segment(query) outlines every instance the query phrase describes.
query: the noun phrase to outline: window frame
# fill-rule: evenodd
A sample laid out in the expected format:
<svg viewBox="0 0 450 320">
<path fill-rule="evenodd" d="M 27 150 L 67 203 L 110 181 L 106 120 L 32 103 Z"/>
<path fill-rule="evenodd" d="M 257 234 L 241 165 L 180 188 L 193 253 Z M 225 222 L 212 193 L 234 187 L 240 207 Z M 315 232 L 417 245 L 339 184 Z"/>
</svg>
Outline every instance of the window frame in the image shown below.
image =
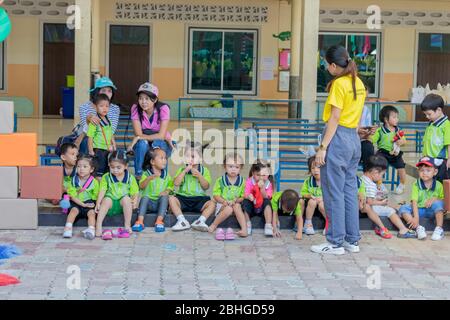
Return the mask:
<svg viewBox="0 0 450 320">
<path fill-rule="evenodd" d="M 217 95 L 230 94 L 240 96 L 257 96 L 258 90 L 258 74 L 259 44 L 260 30 L 257 28 L 237 28 L 215 27 L 189 26 L 187 29 L 187 38 L 186 83 L 186 93 L 189 95 Z M 225 90 L 223 89 L 224 83 L 223 75 L 224 71 L 224 55 L 222 54 L 221 73 L 221 90 L 192 89 L 192 60 L 193 38 L 193 33 L 196 31 L 201 31 L 222 32 L 223 35 L 222 40 L 222 53 L 225 45 L 225 33 L 254 33 L 253 56 L 253 67 L 252 90 L 248 91 Z"/>
<path fill-rule="evenodd" d="M 319 31 L 319 35 L 336 35 L 345 36 L 345 46 L 348 51 L 348 42 L 349 36 L 353 35 L 360 36 L 376 36 L 377 41 L 376 68 L 377 71 L 375 77 L 375 84 L 374 93 L 369 94 L 369 97 L 374 98 L 379 98 L 381 89 L 382 73 L 382 65 L 381 61 L 382 57 L 382 43 L 383 32 L 373 32 L 357 31 L 347 30 L 345 31 Z M 317 97 L 327 97 L 329 93 L 323 92 L 317 92 Z M 316 49 L 319 50 L 319 48 Z"/>
</svg>

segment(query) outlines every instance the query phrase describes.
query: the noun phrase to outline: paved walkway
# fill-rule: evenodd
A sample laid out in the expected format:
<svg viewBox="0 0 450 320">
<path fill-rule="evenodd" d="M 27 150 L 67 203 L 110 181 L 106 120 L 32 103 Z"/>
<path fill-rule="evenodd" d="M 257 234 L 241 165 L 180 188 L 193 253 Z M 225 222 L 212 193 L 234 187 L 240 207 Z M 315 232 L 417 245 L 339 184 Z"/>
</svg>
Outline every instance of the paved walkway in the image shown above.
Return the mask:
<svg viewBox="0 0 450 320">
<path fill-rule="evenodd" d="M 182 233 L 167 232 L 163 234 L 156 234 L 148 228 L 144 233 L 129 239 L 115 239 L 109 242 L 99 240 L 89 241 L 77 236 L 70 240 L 61 239 L 61 228 L 41 228 L 36 231 L 0 231 L 0 243 L 12 243 L 24 250 L 23 255 L 9 260 L 0 266 L 0 272 L 19 277 L 22 283 L 16 286 L 0 287 L 0 299 L 263 299 L 409 299 L 450 298 L 450 236 L 439 242 L 395 239 L 382 240 L 370 232 L 363 233 L 362 252 L 358 254 L 347 254 L 343 256 L 321 256 L 309 252 L 310 245 L 324 240 L 321 235 L 306 238 L 300 242 L 293 239 L 293 233 L 285 231 L 283 239 L 267 239 L 259 229 L 252 237 L 223 243 L 215 240 L 211 235 L 190 231 Z M 76 270 L 72 276 L 66 272 L 73 264 L 80 268 L 80 289 L 68 290 L 67 285 L 68 276 L 72 285 L 76 285 Z M 377 268 L 382 276 L 377 278 Z"/>
</svg>

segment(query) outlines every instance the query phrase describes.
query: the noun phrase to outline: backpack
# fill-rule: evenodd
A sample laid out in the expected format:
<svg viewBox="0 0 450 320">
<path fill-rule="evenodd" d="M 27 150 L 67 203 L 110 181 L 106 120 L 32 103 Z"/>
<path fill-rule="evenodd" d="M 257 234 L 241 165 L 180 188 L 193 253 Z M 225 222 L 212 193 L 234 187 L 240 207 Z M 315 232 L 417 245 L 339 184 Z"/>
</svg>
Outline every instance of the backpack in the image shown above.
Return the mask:
<svg viewBox="0 0 450 320">
<path fill-rule="evenodd" d="M 80 123 L 73 128 L 73 129 L 70 135 L 64 136 L 59 137 L 56 144 L 55 150 L 55 154 L 59 156 L 61 155 L 61 146 L 66 143 L 74 143 L 79 136 L 82 132 L 82 129 Z"/>
</svg>

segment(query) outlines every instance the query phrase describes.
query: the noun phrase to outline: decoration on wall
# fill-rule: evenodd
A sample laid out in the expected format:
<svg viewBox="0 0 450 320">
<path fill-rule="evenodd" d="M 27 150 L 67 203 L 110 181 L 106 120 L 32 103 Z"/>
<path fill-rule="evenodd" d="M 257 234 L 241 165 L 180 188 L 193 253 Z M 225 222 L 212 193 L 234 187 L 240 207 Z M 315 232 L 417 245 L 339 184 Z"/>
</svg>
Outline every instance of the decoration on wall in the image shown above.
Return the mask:
<svg viewBox="0 0 450 320">
<path fill-rule="evenodd" d="M 286 49 L 279 49 L 279 70 L 290 70 L 291 58 L 291 56 L 290 49 L 284 48 Z"/>
<path fill-rule="evenodd" d="M 279 35 L 273 34 L 274 39 L 275 38 L 277 38 L 281 41 L 287 41 L 291 39 L 291 31 L 284 31 L 278 34 Z"/>
<path fill-rule="evenodd" d="M 0 8 L 0 42 L 3 42 L 9 35 L 11 31 L 11 22 L 4 8 Z"/>
<path fill-rule="evenodd" d="M 181 21 L 196 22 L 216 22 L 229 23 L 233 22 L 248 23 L 264 23 L 268 22 L 268 6 L 244 6 L 222 5 L 208 5 L 176 4 L 135 3 L 123 2 L 116 2 L 116 19 L 149 20 Z"/>
</svg>

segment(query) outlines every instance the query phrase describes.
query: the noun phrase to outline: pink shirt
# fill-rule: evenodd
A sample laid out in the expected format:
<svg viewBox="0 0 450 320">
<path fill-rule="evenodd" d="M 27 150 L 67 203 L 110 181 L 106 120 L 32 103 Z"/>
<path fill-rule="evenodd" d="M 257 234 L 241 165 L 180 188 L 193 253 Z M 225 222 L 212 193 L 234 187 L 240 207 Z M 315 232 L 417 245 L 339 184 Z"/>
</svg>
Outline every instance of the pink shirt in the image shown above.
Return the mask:
<svg viewBox="0 0 450 320">
<path fill-rule="evenodd" d="M 160 110 L 159 114 L 154 110 L 153 118 L 151 124 L 149 117 L 146 112 L 143 112 L 143 118 L 141 124 L 142 130 L 149 129 L 156 132 L 160 132 L 160 122 L 166 120 L 170 120 L 170 109 L 167 105 L 163 105 Z M 136 120 L 140 121 L 137 104 L 134 104 L 131 109 L 131 120 Z M 171 136 L 169 131 L 167 131 L 166 136 L 167 139 L 170 139 Z"/>
<path fill-rule="evenodd" d="M 253 187 L 256 183 L 253 177 L 249 177 L 246 181 L 245 189 L 244 193 L 244 197 L 247 197 L 251 192 Z M 271 199 L 273 194 L 273 187 L 270 181 L 268 179 L 265 186 L 266 193 L 268 197 L 268 199 Z"/>
</svg>

